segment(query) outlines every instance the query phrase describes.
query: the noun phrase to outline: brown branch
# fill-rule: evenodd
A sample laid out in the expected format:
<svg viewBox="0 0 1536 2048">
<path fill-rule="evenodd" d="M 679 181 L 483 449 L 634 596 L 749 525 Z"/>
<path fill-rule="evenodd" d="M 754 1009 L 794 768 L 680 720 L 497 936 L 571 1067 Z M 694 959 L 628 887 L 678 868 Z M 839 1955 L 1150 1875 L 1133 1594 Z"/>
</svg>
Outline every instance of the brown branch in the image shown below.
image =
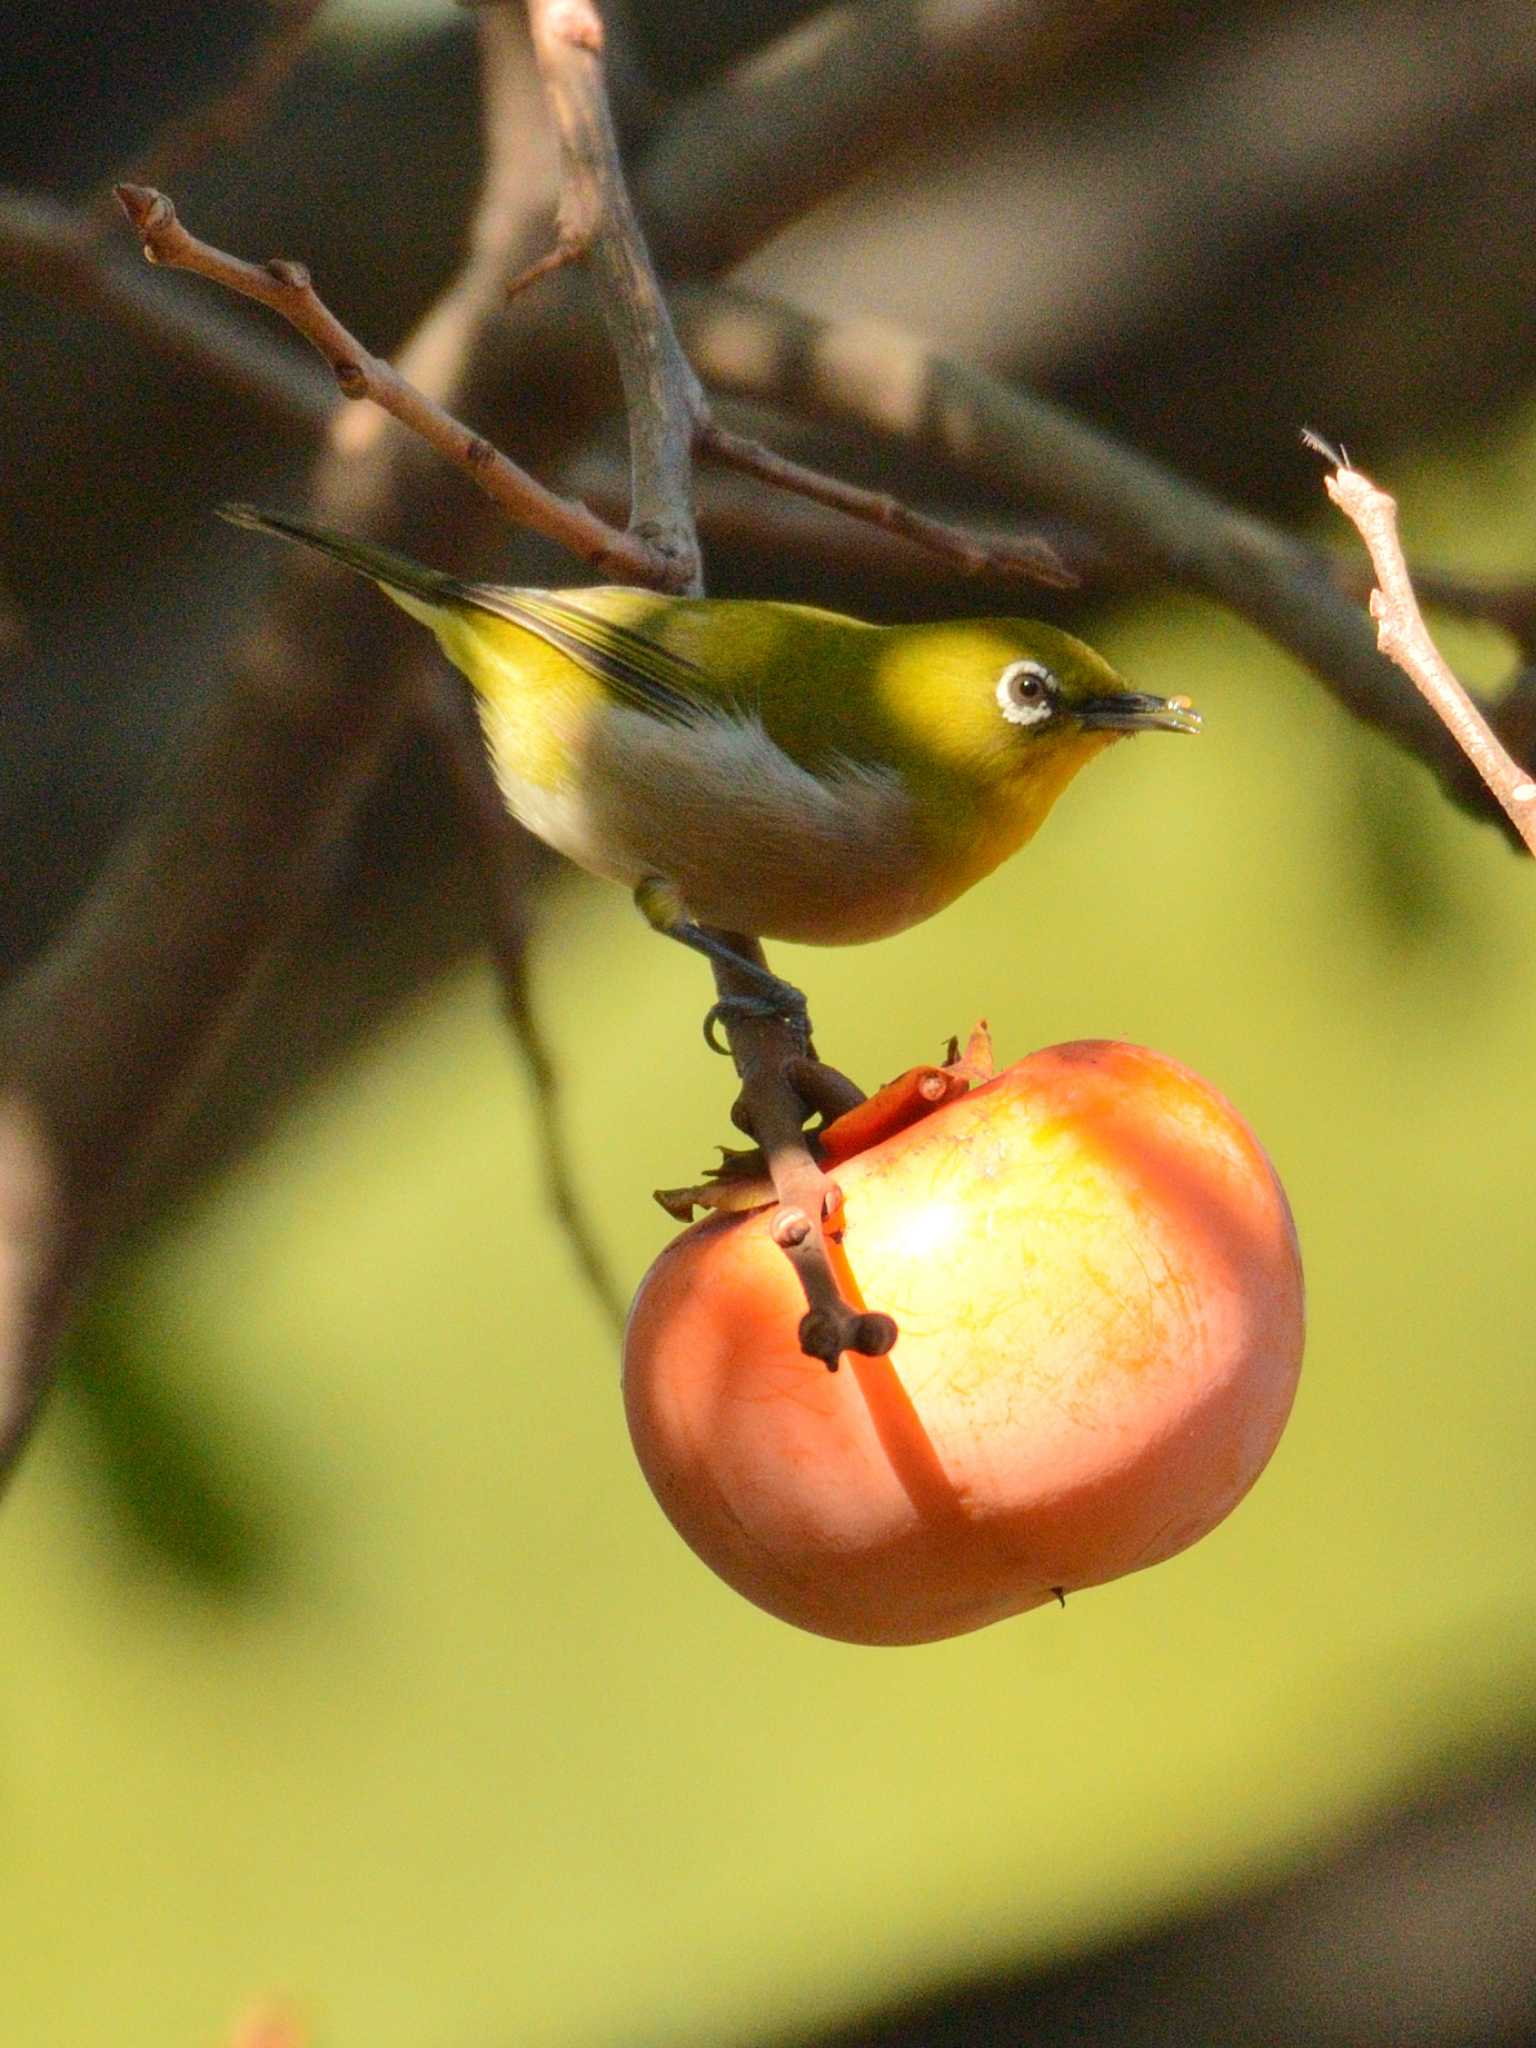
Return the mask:
<svg viewBox="0 0 1536 2048">
<path fill-rule="evenodd" d="M 248 320 L 227 320 L 218 309 L 190 304 L 184 294 L 167 294 L 135 264 L 128 270 L 100 240 L 88 217 L 47 197 L 0 187 L 0 262 L 7 279 L 90 316 L 104 319 L 172 365 L 206 378 L 251 403 L 274 425 L 314 431 L 324 426 L 335 405 L 336 387 L 306 357 L 285 344 L 276 344 Z"/>
<path fill-rule="evenodd" d="M 140 186 L 118 185 L 117 195 L 151 262 L 187 270 L 273 309 L 306 338 L 327 362 L 345 399 L 369 399 L 453 463 L 512 520 L 563 546 L 603 574 L 627 581 L 671 588 L 676 572 L 669 557 L 636 535 L 617 532 L 579 502 L 556 495 L 389 364 L 365 349 L 321 300 L 304 265 L 275 257 L 261 266 L 226 254 L 188 233 L 167 196 Z"/>
<path fill-rule="evenodd" d="M 82 913 L 0 1004 L 0 1477 L 12 1467 L 49 1381 L 58 1330 L 103 1238 L 129 1213 L 144 1175 L 239 1019 L 274 948 L 312 908 L 321 870 L 409 711 L 424 655 L 420 632 L 351 581 L 320 576 L 298 557 L 280 574 L 263 628 L 243 641 L 158 805 L 112 855 Z M 500 283 L 525 230 L 515 155 L 492 151 L 470 259 L 402 359 L 421 358 L 436 387 L 469 405 L 485 402 L 476 380 L 492 365 L 503 312 Z M 416 441 L 393 434 L 350 456 L 332 446 L 315 477 L 317 515 L 396 543 L 406 538 L 398 506 L 429 506 L 445 555 L 462 560 L 481 542 L 472 515 L 482 499 L 430 493 Z M 487 118 L 499 128 L 515 36 L 501 12 L 483 20 Z"/>
<path fill-rule="evenodd" d="M 1445 725 L 1507 815 L 1529 851 L 1536 855 L 1536 782 L 1510 756 L 1438 650 L 1423 621 L 1398 535 L 1395 500 L 1318 437 L 1309 433 L 1303 438 L 1332 465 L 1325 482 L 1330 499 L 1354 524 L 1370 555 L 1378 584 L 1368 600 L 1381 651 L 1407 675 Z"/>
<path fill-rule="evenodd" d="M 1469 621 L 1492 625 L 1509 636 L 1527 663 L 1536 662 L 1536 580 L 1525 578 L 1495 580 L 1470 577 L 1451 571 L 1414 562 L 1408 570 L 1419 601 Z M 1353 596 L 1366 603 L 1376 583 L 1371 567 L 1340 562 L 1337 567 L 1338 582 Z"/>
<path fill-rule="evenodd" d="M 527 884 L 531 851 L 540 844 L 514 825 L 493 775 L 480 725 L 467 692 L 456 677 L 432 691 L 431 711 L 454 782 L 459 814 L 471 844 L 482 894 L 482 917 L 488 952 L 499 986 L 503 1016 L 520 1055 L 533 1100 L 536 1141 L 548 1204 L 572 1251 L 579 1270 L 604 1318 L 615 1331 L 622 1331 L 627 1306 L 582 1201 L 571 1165 L 561 1111 L 558 1067 L 533 1005 L 527 962 L 529 923 Z"/>
<path fill-rule="evenodd" d="M 887 583 L 902 591 L 910 608 L 932 616 L 981 592 L 1001 596 L 1015 587 L 1019 575 L 1003 560 L 994 570 L 989 558 L 972 569 L 963 549 L 947 560 L 887 525 L 866 522 L 800 495 L 763 491 L 747 472 L 713 467 L 700 473 L 695 505 L 705 543 L 772 562 L 789 590 L 803 590 L 804 580 Z M 1016 554 L 1026 547 L 1060 559 L 1076 583 L 1119 587 L 1113 567 L 1082 531 L 1057 524 L 1026 536 L 1011 536 L 1008 545 Z M 609 518 L 622 519 L 627 498 L 620 466 L 601 447 L 589 447 L 562 469 L 563 482 Z M 973 533 L 954 522 L 938 522 L 971 542 Z M 948 574 L 934 574 L 935 562 L 948 568 Z M 984 547 L 988 536 L 974 536 Z"/>
<path fill-rule="evenodd" d="M 888 493 L 874 491 L 811 468 L 706 420 L 698 431 L 698 454 L 781 490 L 802 497 L 899 536 L 969 577 L 1021 578 L 1056 587 L 1074 587 L 1079 579 L 1050 544 L 1038 536 L 992 537 L 924 515 Z"/>
<path fill-rule="evenodd" d="M 823 321 L 738 289 L 691 286 L 672 295 L 691 353 L 715 388 L 867 433 L 949 464 L 955 471 L 1093 539 L 1056 544 L 1084 573 L 1143 583 L 1165 577 L 1197 588 L 1254 624 L 1310 667 L 1342 705 L 1434 768 L 1454 801 L 1475 807 L 1487 801 L 1442 725 L 1415 696 L 1399 688 L 1326 557 L 1084 426 L 1041 399 L 933 354 L 897 330 Z M 57 299 L 112 320 L 160 353 L 241 391 L 276 419 L 309 429 L 323 423 L 329 410 L 327 386 L 252 332 L 145 291 L 136 276 L 119 273 L 92 248 L 76 217 L 50 200 L 0 191 L 0 257 L 11 275 Z M 1419 576 L 1426 598 L 1503 626 L 1524 644 L 1533 631 L 1529 586 L 1484 590 L 1427 570 Z M 561 363 L 567 423 L 575 425 L 596 396 L 572 352 Z M 571 316 L 547 311 L 533 325 L 539 347 L 571 349 Z M 755 534 L 773 514 L 730 522 Z"/>
<path fill-rule="evenodd" d="M 332 366 L 331 386 L 305 371 L 304 360 L 265 346 L 251 330 L 204 317 L 196 309 L 145 291 L 104 260 L 82 219 L 54 202 L 0 191 L 0 258 L 12 274 L 59 300 L 109 318 L 178 363 L 184 363 L 248 397 L 295 427 L 315 429 L 325 424 L 333 406 L 337 322 L 325 331 L 329 347 L 309 336 Z M 888 494 L 872 491 L 808 467 L 728 431 L 706 416 L 696 431 L 700 456 L 841 513 L 919 548 L 967 578 L 1075 583 L 1076 573 L 1044 536 L 993 537 L 920 513 Z M 245 283 L 220 273 L 219 280 L 246 295 L 254 295 L 291 319 L 287 306 L 275 304 L 282 287 L 270 269 L 209 252 L 245 279 L 254 277 L 261 289 L 245 294 Z M 522 270 L 511 289 L 518 290 L 586 252 L 582 246 L 558 247 Z M 817 545 L 825 555 L 846 546 L 834 527 L 821 526 Z M 339 354 L 344 376 L 367 354 L 350 338 Z M 911 560 L 897 554 L 885 565 L 884 573 L 901 573 Z M 754 525 L 771 524 L 772 514 L 759 513 Z M 460 429 L 459 448 L 476 439 Z M 177 224 L 177 239 L 194 240 Z"/>
<path fill-rule="evenodd" d="M 603 85 L 603 28 L 593 0 L 528 0 L 534 43 L 561 146 L 560 234 L 554 251 L 515 279 L 513 290 L 579 256 L 590 256 L 600 300 L 623 378 L 631 440 L 632 488 L 631 526 L 692 568 L 688 589 L 702 589 L 693 501 L 692 457 L 697 454 L 907 538 L 969 574 L 992 571 L 1064 586 L 1076 579 L 1049 550 L 1030 540 L 984 539 L 920 513 L 896 499 L 821 473 L 715 424 L 672 324 L 625 183 Z M 985 25 L 971 21 L 978 49 L 992 49 L 1004 23 L 1017 27 L 1017 0 L 988 0 Z"/>
<path fill-rule="evenodd" d="M 505 288 L 508 301 L 518 297 L 540 280 L 584 259 L 590 249 L 590 235 L 570 235 L 562 224 L 556 242 L 549 250 L 526 265 L 510 279 Z"/>
<path fill-rule="evenodd" d="M 602 20 L 592 0 L 527 0 L 534 48 L 560 143 L 562 168 L 560 214 L 563 228 L 586 255 L 622 377 L 630 442 L 632 479 L 630 530 L 670 566 L 669 589 L 696 594 L 702 589 L 701 561 L 692 508 L 692 466 L 695 429 L 703 413 L 702 393 L 678 341 L 625 183 L 604 82 Z"/>
<path fill-rule="evenodd" d="M 668 274 L 696 276 L 725 270 L 906 141 L 952 119 L 955 108 L 972 115 L 1028 82 L 1046 82 L 1079 50 L 1100 38 L 1144 0 L 969 0 L 963 5 L 934 6 L 923 0 L 866 0 L 866 5 L 830 5 L 764 46 L 674 112 L 642 164 L 636 183 L 658 260 Z"/>
<path fill-rule="evenodd" d="M 173 182 L 189 173 L 212 154 L 231 148 L 248 137 L 265 117 L 307 47 L 311 28 L 326 0 L 269 0 L 269 18 L 233 82 L 221 93 L 164 125 L 141 155 L 120 177 L 127 183 L 150 186 Z M 110 230 L 118 221 L 115 187 L 109 186 L 98 193 L 88 212 L 98 233 Z"/>
<path fill-rule="evenodd" d="M 619 361 L 627 404 L 631 461 L 631 526 L 664 550 L 679 569 L 679 589 L 703 590 L 693 503 L 693 457 L 696 441 L 708 433 L 706 402 L 676 335 L 629 198 L 608 109 L 602 59 L 603 31 L 593 0 L 527 0 L 534 45 L 562 149 L 562 220 L 580 224 L 603 314 Z M 802 1127 L 807 1110 L 789 1074 L 806 1050 L 785 1022 L 734 1015 L 726 1027 L 742 1086 L 737 1115 L 750 1127 L 764 1154 L 781 1205 L 771 1228 L 801 1282 L 809 1306 L 800 1326 L 801 1348 L 834 1369 L 844 1350 L 882 1356 L 896 1340 L 890 1318 L 861 1311 L 844 1299 L 834 1273 L 824 1228 L 835 1197 L 810 1152 Z M 757 938 L 726 934 L 737 955 L 763 962 Z M 736 992 L 734 969 L 716 964 L 716 981 L 722 996 Z"/>
<path fill-rule="evenodd" d="M 1048 521 L 1059 519 L 1086 530 L 1123 575 L 1165 580 L 1202 593 L 1244 618 L 1311 669 L 1341 705 L 1432 767 L 1455 802 L 1468 803 L 1463 755 L 1440 720 L 1379 652 L 1369 621 L 1339 588 L 1327 555 L 1230 505 L 1038 395 L 932 351 L 917 338 L 881 323 L 826 320 L 739 288 L 690 286 L 673 293 L 673 305 L 688 352 L 711 388 L 878 437 L 884 444 L 932 459 Z M 1475 803 L 1499 815 L 1480 788 Z"/>
</svg>

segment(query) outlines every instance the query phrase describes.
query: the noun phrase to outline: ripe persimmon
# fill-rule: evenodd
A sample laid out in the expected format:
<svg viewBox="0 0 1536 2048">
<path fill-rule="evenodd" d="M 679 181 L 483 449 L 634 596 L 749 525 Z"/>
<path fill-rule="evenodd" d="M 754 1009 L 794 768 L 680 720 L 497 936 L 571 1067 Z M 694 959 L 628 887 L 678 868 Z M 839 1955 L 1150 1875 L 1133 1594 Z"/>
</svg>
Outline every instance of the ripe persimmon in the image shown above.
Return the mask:
<svg viewBox="0 0 1536 2048">
<path fill-rule="evenodd" d="M 635 1449 L 653 1492 L 684 1539 L 728 1584 L 773 1614 L 823 1635 L 869 1644 L 913 1643 L 962 1633 L 1172 1556 L 1212 1529 L 1248 1490 L 1273 1451 L 1292 1405 L 1303 1346 L 1303 1290 L 1296 1238 L 1284 1192 L 1257 1140 L 1227 1102 L 1199 1077 L 1162 1055 L 1124 1043 L 1084 1042 L 1045 1049 L 835 1167 L 844 1198 L 842 1252 L 864 1301 L 895 1316 L 900 1338 L 888 1358 L 847 1357 L 835 1376 L 799 1353 L 796 1333 L 804 1303 L 763 1211 L 696 1223 L 659 1255 L 635 1298 L 625 1342 L 625 1404 Z"/>
</svg>

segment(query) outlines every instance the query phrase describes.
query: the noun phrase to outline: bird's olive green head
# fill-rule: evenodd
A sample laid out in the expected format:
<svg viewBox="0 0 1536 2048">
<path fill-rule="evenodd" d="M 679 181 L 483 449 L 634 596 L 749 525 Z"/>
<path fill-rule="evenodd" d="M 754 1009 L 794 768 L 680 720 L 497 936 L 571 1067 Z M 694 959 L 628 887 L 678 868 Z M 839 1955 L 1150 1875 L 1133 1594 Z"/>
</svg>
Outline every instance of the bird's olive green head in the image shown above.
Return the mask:
<svg viewBox="0 0 1536 2048">
<path fill-rule="evenodd" d="M 1004 791 L 1032 789 L 1046 807 L 1082 763 L 1114 740 L 1143 731 L 1198 732 L 1200 717 L 1183 699 L 1167 699 L 1132 689 L 1091 647 L 1063 632 L 1039 622 L 991 619 L 909 629 L 883 664 L 883 693 L 891 710 L 937 759 L 975 781 Z"/>
</svg>

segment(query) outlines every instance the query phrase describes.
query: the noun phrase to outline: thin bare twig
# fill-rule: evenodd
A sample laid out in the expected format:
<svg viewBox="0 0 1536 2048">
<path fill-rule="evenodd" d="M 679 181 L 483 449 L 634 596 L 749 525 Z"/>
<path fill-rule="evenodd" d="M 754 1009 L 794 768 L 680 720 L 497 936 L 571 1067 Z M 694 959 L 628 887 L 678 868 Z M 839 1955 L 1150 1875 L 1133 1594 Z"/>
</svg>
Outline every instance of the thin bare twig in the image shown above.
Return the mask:
<svg viewBox="0 0 1536 2048">
<path fill-rule="evenodd" d="M 702 456 L 786 492 L 797 495 L 904 538 L 966 576 L 991 576 L 1072 588 L 1080 580 L 1050 544 L 1039 536 L 989 536 L 924 515 L 892 495 L 864 488 L 787 458 L 758 442 L 729 431 L 708 420 L 698 429 L 698 452 Z"/>
<path fill-rule="evenodd" d="M 336 387 L 305 355 L 268 337 L 254 322 L 225 318 L 221 308 L 190 304 L 187 296 L 158 289 L 139 263 L 128 268 L 99 237 L 87 216 L 46 196 L 0 187 L 0 263 L 6 276 L 53 301 L 109 322 L 163 359 L 200 376 L 249 402 L 273 425 L 314 431 L 324 426 L 335 405 Z"/>
<path fill-rule="evenodd" d="M 1195 587 L 1245 618 L 1312 669 L 1342 705 L 1434 769 L 1453 802 L 1498 814 L 1441 723 L 1416 696 L 1401 689 L 1326 557 L 1085 426 L 1045 400 L 939 356 L 887 326 L 823 321 L 736 288 L 692 285 L 671 294 L 692 357 L 715 388 L 849 426 L 951 465 L 956 472 L 1091 538 L 1093 554 L 1064 551 L 1094 574 L 1107 562 L 1118 579 L 1144 582 L 1165 577 Z M 272 414 L 308 426 L 326 418 L 326 385 L 303 373 L 303 360 L 261 345 L 255 330 L 209 319 L 120 273 L 83 243 L 76 217 L 51 202 L 0 192 L 0 255 L 12 274 L 55 297 L 111 318 L 162 353 L 245 391 Z M 572 338 L 581 330 L 565 300 L 529 313 L 534 352 L 565 351 L 558 377 L 567 421 L 590 417 L 597 402 L 591 371 Z M 1448 589 L 1444 602 L 1502 622 L 1520 638 L 1530 630 L 1520 590 L 1505 607 L 1463 603 Z M 678 241 L 678 260 L 692 264 L 695 254 L 680 221 L 663 238 Z"/>
<path fill-rule="evenodd" d="M 527 0 L 534 48 L 560 143 L 562 168 L 560 211 L 563 233 L 586 253 L 619 367 L 625 396 L 632 469 L 630 530 L 670 565 L 668 588 L 695 594 L 702 590 L 701 561 L 692 507 L 692 466 L 695 431 L 704 411 L 703 394 L 676 336 L 624 179 L 604 81 L 602 20 L 592 0 Z"/>
<path fill-rule="evenodd" d="M 118 185 L 116 193 L 151 262 L 188 270 L 275 310 L 311 343 L 327 362 L 345 399 L 370 399 L 460 469 L 510 518 L 567 548 L 602 574 L 662 588 L 674 587 L 677 572 L 669 556 L 636 535 L 617 532 L 580 503 L 555 494 L 358 341 L 322 302 L 304 265 L 277 257 L 259 266 L 231 256 L 196 238 L 182 225 L 169 198 L 144 186 Z"/>
<path fill-rule="evenodd" d="M 1303 439 L 1332 465 L 1325 482 L 1330 499 L 1354 524 L 1370 556 L 1378 582 L 1369 599 L 1370 616 L 1376 621 L 1379 649 L 1408 676 L 1445 725 L 1503 809 L 1530 852 L 1536 855 L 1536 781 L 1509 755 L 1439 651 L 1425 626 L 1398 536 L 1395 500 L 1349 463 L 1343 453 L 1309 430 Z"/>
<path fill-rule="evenodd" d="M 1442 724 L 1415 695 L 1402 691 L 1328 558 L 1072 419 L 1048 401 L 938 356 L 893 328 L 825 321 L 734 287 L 692 285 L 671 294 L 690 354 L 714 388 L 877 435 L 890 444 L 946 461 L 960 474 L 1091 536 L 1097 559 L 1069 544 L 1062 552 L 1094 574 L 1107 562 L 1116 576 L 1142 582 L 1165 577 L 1191 585 L 1246 619 L 1309 666 L 1342 706 L 1433 768 L 1453 802 L 1478 809 L 1489 801 Z M 69 210 L 43 198 L 0 191 L 0 257 L 12 275 L 55 298 L 108 318 L 161 353 L 244 393 L 276 420 L 311 429 L 323 425 L 330 410 L 327 384 L 244 326 L 223 322 L 152 292 L 102 258 Z M 1484 592 L 1428 570 L 1419 575 L 1426 598 L 1502 625 L 1524 645 L 1533 631 L 1527 586 Z M 589 389 L 575 358 L 567 362 L 569 402 Z M 538 329 L 542 345 L 562 346 L 559 320 Z"/>
<path fill-rule="evenodd" d="M 326 424 L 336 382 L 347 388 L 357 367 L 376 362 L 348 335 L 346 347 L 333 355 L 341 329 L 327 313 L 324 335 L 301 328 L 331 365 L 334 382 L 329 387 L 285 351 L 261 346 L 259 336 L 142 289 L 103 258 L 80 217 L 53 201 L 0 191 L 0 257 L 17 274 L 52 296 L 112 319 L 164 354 L 191 365 L 297 426 L 313 429 Z M 705 415 L 696 429 L 699 455 L 903 539 L 967 577 L 1069 584 L 1078 578 L 1044 536 L 991 536 L 928 516 L 891 496 L 827 475 L 725 429 Z M 245 279 L 259 282 L 258 297 L 297 325 L 290 304 L 277 303 L 283 292 L 279 274 L 303 276 L 300 265 L 256 266 L 207 250 L 239 276 L 220 271 L 218 281 L 246 294 Z M 557 248 L 522 271 L 510 289 L 521 291 L 536 278 L 583 255 L 584 245 Z M 447 427 L 450 455 L 482 443 L 466 429 Z M 473 471 L 475 482 L 497 499 L 487 476 Z M 378 390 L 350 389 L 347 395 L 380 398 Z M 555 504 L 591 509 L 552 493 Z M 178 221 L 176 240 L 195 243 Z M 836 535 L 829 535 L 822 547 L 836 548 Z M 200 263 L 182 266 L 213 275 Z"/>
<path fill-rule="evenodd" d="M 746 472 L 710 466 L 699 473 L 696 509 L 705 544 L 772 562 L 785 579 L 784 588 L 803 591 L 806 578 L 828 583 L 839 579 L 890 585 L 903 596 L 914 613 L 935 613 L 978 591 L 1001 596 L 1015 589 L 1018 575 L 984 565 L 974 570 L 936 555 L 892 528 L 859 520 L 797 494 L 764 491 Z M 1078 583 L 1118 589 L 1126 581 L 1084 532 L 1057 522 L 1032 534 L 1009 536 L 1015 548 L 1026 541 L 1059 558 Z M 562 482 L 609 518 L 623 518 L 627 497 L 621 468 L 603 448 L 590 446 L 562 470 Z M 967 536 L 957 522 L 940 522 Z"/>
<path fill-rule="evenodd" d="M 1436 607 L 1465 620 L 1492 625 L 1512 638 L 1526 664 L 1536 662 L 1536 578 L 1479 579 L 1418 562 L 1409 565 L 1409 573 L 1420 603 Z M 1373 566 L 1339 563 L 1338 580 L 1350 594 L 1367 603 L 1374 584 Z"/>
<path fill-rule="evenodd" d="M 1052 401 L 937 353 L 916 337 L 883 323 L 828 320 L 733 286 L 688 286 L 672 294 L 685 346 L 710 387 L 877 436 L 888 445 L 920 452 L 1046 519 L 1084 527 L 1122 572 L 1198 590 L 1243 617 L 1312 670 L 1342 706 L 1432 767 L 1453 802 L 1469 803 L 1464 757 L 1445 726 L 1417 694 L 1404 690 L 1392 665 L 1380 654 L 1369 622 L 1338 586 L 1329 556 L 1219 498 L 1067 413 Z M 1473 806 L 1501 815 L 1479 785 Z"/>
<path fill-rule="evenodd" d="M 457 677 L 436 683 L 431 696 L 432 713 L 455 784 L 460 815 L 473 846 L 481 887 L 486 941 L 499 986 L 504 1018 L 518 1048 L 533 1099 L 537 1145 L 549 1206 L 575 1256 L 577 1266 L 602 1314 L 614 1330 L 622 1330 L 627 1301 L 611 1270 L 577 1188 L 561 1113 L 559 1072 L 533 1004 L 527 962 L 529 852 L 539 844 L 515 827 L 494 779 L 479 721 Z"/>
<path fill-rule="evenodd" d="M 536 282 L 585 258 L 590 248 L 590 235 L 570 235 L 561 224 L 556 242 L 549 250 L 526 265 L 510 279 L 505 288 L 508 300 L 518 297 Z"/>
<path fill-rule="evenodd" d="M 692 580 L 676 588 L 703 589 L 693 503 L 693 457 L 703 456 L 903 536 L 969 574 L 991 571 L 1064 586 L 1075 581 L 1070 570 L 1037 542 L 978 536 L 926 516 L 888 494 L 868 490 L 807 467 L 714 423 L 694 372 L 678 340 L 630 198 L 620 161 L 603 80 L 603 28 L 594 0 L 528 0 L 533 40 L 561 146 L 562 173 L 556 248 L 513 280 L 513 292 L 575 259 L 590 257 L 602 308 L 621 370 L 631 442 L 631 528 L 690 568 Z M 992 46 L 992 31 L 1018 27 L 1019 0 L 985 0 L 986 23 L 970 22 L 978 48 Z M 1054 3 L 1043 10 L 1059 33 Z M 910 19 L 910 6 L 903 0 L 897 11 Z"/>
</svg>

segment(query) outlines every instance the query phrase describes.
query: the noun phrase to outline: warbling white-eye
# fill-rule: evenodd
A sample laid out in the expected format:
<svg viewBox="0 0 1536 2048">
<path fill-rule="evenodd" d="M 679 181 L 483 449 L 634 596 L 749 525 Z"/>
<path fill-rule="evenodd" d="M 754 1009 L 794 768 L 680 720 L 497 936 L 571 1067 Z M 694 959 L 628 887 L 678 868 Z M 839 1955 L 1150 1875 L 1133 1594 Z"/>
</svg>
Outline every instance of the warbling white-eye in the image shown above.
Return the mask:
<svg viewBox="0 0 1536 2048">
<path fill-rule="evenodd" d="M 741 959 L 716 931 L 819 944 L 855 943 L 893 934 L 941 910 L 1031 837 L 1076 771 L 1116 739 L 1142 730 L 1198 731 L 1200 718 L 1184 702 L 1133 691 L 1093 649 L 1050 625 L 1005 617 L 879 627 L 816 608 L 770 601 L 672 597 L 622 585 L 547 591 L 468 582 L 289 516 L 230 506 L 225 517 L 309 545 L 368 578 L 431 631 L 473 688 L 496 776 L 510 810 L 523 825 L 588 871 L 626 885 L 653 928 L 742 968 L 766 1007 L 804 1021 L 804 999 L 789 984 Z"/>
</svg>

